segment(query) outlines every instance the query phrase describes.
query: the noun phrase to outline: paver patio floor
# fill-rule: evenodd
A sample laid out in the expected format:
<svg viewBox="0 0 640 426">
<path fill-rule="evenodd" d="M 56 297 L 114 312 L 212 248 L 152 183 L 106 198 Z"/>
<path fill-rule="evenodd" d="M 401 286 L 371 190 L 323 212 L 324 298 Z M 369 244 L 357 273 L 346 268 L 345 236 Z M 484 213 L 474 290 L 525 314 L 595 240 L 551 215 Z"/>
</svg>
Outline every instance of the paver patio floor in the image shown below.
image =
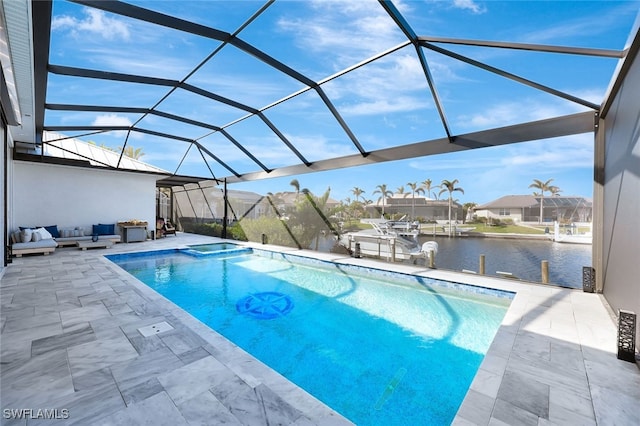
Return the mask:
<svg viewBox="0 0 640 426">
<path fill-rule="evenodd" d="M 116 245 L 109 249 L 83 251 L 72 248 L 57 249 L 51 256 L 25 256 L 8 265 L 0 282 L 1 376 L 2 424 L 98 424 L 208 425 L 225 424 L 265 425 L 278 424 L 311 425 L 338 425 L 350 422 L 105 259 L 104 254 L 167 248 L 214 241 L 209 237 L 180 233 L 159 240 Z M 456 417 L 454 424 L 559 424 L 640 425 L 640 372 L 636 364 L 616 360 L 616 327 L 602 296 L 578 291 L 413 266 L 386 264 L 390 269 L 508 290 L 517 293 Z M 340 262 L 380 266 L 379 262 L 325 253 L 304 252 L 308 255 Z M 59 419 L 31 420 L 11 418 L 10 410 L 32 409 L 31 418 L 44 408 Z M 141 329 L 168 323 L 170 330 L 143 336 Z"/>
</svg>

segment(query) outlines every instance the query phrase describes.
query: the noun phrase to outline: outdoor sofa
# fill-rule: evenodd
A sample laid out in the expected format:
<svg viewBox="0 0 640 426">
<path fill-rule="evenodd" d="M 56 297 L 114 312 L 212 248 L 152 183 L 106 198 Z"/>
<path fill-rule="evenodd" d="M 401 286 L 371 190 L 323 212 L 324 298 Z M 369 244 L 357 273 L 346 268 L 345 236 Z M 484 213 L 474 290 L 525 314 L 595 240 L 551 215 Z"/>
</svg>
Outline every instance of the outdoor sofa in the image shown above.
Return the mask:
<svg viewBox="0 0 640 426">
<path fill-rule="evenodd" d="M 11 234 L 11 246 L 12 254 L 16 257 L 20 257 L 24 254 L 42 254 L 47 255 L 55 251 L 55 248 L 63 246 L 74 246 L 81 241 L 91 241 L 95 234 L 99 240 L 109 240 L 113 243 L 117 243 L 121 241 L 121 236 L 115 232 L 115 224 L 99 224 L 85 227 L 71 227 L 58 229 L 57 225 L 38 227 L 22 227 Z"/>
<path fill-rule="evenodd" d="M 55 251 L 58 246 L 58 244 L 53 238 L 51 234 L 42 227 L 38 228 L 23 228 L 11 234 L 11 249 L 13 256 L 20 257 L 24 254 L 42 254 L 47 255 Z"/>
<path fill-rule="evenodd" d="M 110 240 L 113 244 L 121 242 L 121 235 L 117 234 L 115 228 L 115 224 L 100 224 L 84 227 L 80 227 L 62 228 L 57 230 L 57 237 L 55 231 L 52 233 L 59 246 L 75 246 L 78 241 L 88 241 L 92 240 L 93 236 L 97 234 L 98 240 Z"/>
</svg>

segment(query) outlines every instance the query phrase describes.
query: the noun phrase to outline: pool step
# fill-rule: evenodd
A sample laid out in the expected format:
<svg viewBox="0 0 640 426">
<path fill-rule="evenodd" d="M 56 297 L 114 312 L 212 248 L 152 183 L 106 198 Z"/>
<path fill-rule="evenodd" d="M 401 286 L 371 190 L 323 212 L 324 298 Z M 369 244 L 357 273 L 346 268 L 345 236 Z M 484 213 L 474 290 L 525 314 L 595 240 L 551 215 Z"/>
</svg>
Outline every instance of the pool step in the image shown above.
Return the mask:
<svg viewBox="0 0 640 426">
<path fill-rule="evenodd" d="M 191 249 L 180 249 L 185 254 L 190 255 L 196 257 L 205 257 L 228 256 L 233 256 L 251 253 L 253 252 L 252 248 L 248 247 L 241 247 L 243 248 L 238 248 L 221 250 L 217 250 L 208 252 L 204 252 Z"/>
</svg>

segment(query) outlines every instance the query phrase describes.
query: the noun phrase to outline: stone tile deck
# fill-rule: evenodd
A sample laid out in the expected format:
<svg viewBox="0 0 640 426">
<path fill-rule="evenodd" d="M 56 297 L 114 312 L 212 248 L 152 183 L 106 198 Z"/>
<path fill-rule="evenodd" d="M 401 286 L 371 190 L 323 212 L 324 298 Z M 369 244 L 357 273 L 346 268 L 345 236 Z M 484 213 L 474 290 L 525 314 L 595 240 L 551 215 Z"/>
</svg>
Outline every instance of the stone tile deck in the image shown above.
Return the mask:
<svg viewBox="0 0 640 426">
<path fill-rule="evenodd" d="M 0 283 L 0 327 L 2 424 L 193 425 L 246 424 L 340 425 L 350 422 L 103 258 L 103 254 L 166 248 L 213 241 L 208 237 L 180 233 L 175 237 L 141 243 L 119 244 L 108 250 L 81 251 L 74 248 L 57 249 L 51 256 L 22 257 L 7 267 Z M 616 359 L 616 328 L 602 296 L 552 287 L 411 266 L 383 264 L 389 269 L 513 291 L 517 293 L 453 424 L 462 425 L 640 424 L 640 373 L 636 365 Z M 33 409 L 32 416 L 44 408 L 59 419 L 41 420 L 9 419 L 5 409 Z M 341 262 L 381 267 L 382 263 L 330 254 L 307 252 L 303 254 Z M 139 329 L 165 323 L 170 329 L 143 337 Z"/>
</svg>

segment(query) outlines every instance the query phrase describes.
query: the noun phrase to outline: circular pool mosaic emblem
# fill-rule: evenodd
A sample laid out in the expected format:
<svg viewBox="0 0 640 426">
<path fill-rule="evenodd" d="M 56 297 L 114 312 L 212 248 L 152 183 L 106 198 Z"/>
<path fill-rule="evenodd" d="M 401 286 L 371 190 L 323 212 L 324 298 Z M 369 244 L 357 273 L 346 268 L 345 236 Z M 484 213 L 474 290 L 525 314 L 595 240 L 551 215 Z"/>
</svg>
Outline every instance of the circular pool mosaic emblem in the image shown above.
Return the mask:
<svg viewBox="0 0 640 426">
<path fill-rule="evenodd" d="M 262 292 L 248 295 L 242 298 L 236 303 L 236 308 L 239 313 L 259 319 L 272 319 L 287 315 L 293 309 L 294 305 L 290 297 L 284 294 L 277 292 Z"/>
</svg>

